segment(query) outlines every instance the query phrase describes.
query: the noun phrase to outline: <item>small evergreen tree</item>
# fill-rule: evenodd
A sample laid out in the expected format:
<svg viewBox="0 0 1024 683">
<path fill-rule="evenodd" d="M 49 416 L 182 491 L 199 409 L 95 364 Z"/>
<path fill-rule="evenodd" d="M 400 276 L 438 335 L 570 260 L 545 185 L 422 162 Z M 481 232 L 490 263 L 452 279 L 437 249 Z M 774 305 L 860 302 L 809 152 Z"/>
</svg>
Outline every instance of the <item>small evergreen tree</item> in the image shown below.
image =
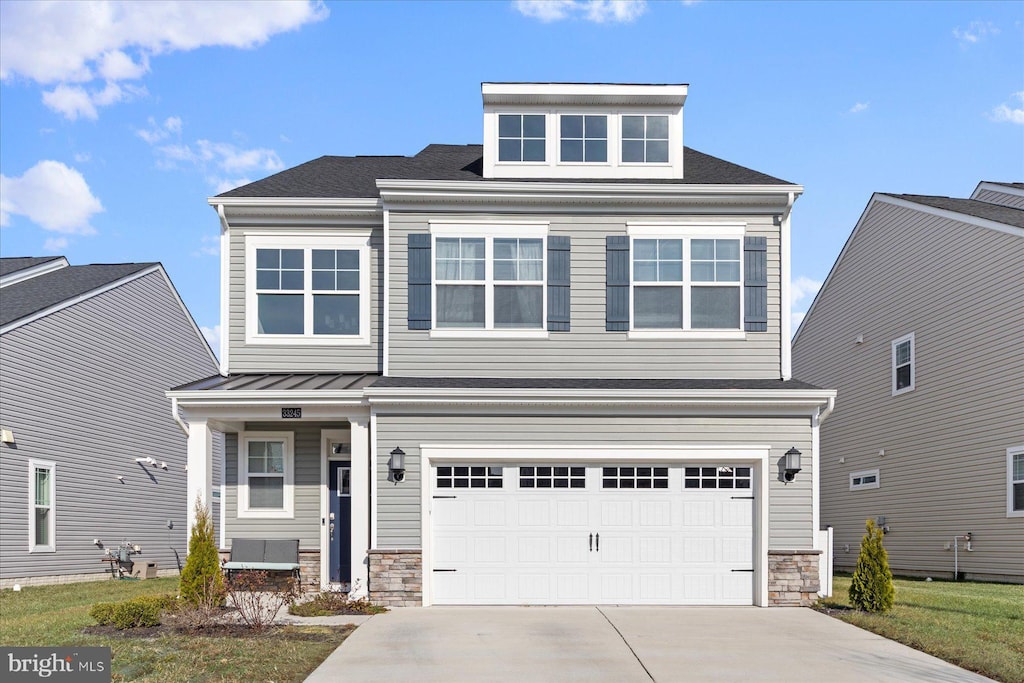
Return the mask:
<svg viewBox="0 0 1024 683">
<path fill-rule="evenodd" d="M 219 561 L 218 549 L 214 539 L 214 529 L 209 510 L 198 495 L 195 505 L 195 523 L 191 530 L 187 559 L 180 578 L 180 592 L 182 600 L 192 606 L 214 607 L 222 604 L 225 596 L 225 588 Z"/>
<path fill-rule="evenodd" d="M 894 604 L 895 592 L 892 575 L 888 562 L 887 553 L 883 545 L 883 532 L 871 518 L 866 521 L 866 533 L 862 540 L 858 559 L 849 590 L 849 597 L 851 604 L 859 609 L 870 612 L 882 612 L 890 610 Z"/>
</svg>

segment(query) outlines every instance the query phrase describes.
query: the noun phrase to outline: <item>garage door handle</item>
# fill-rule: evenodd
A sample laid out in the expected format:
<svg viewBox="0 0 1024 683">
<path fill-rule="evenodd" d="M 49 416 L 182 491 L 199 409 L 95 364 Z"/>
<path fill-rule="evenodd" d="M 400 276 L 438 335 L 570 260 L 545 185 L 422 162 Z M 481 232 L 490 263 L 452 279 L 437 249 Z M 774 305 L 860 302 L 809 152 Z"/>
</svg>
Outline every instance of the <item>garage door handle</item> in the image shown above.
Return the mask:
<svg viewBox="0 0 1024 683">
<path fill-rule="evenodd" d="M 599 543 L 600 545 L 600 535 L 598 532 L 595 536 L 595 550 L 598 551 L 600 550 Z"/>
<path fill-rule="evenodd" d="M 733 496 L 730 498 L 734 500 L 741 499 L 750 500 L 754 500 L 754 496 Z"/>
<path fill-rule="evenodd" d="M 730 571 L 735 572 L 751 572 L 751 573 L 755 570 L 751 569 L 733 569 Z"/>
<path fill-rule="evenodd" d="M 588 544 L 588 548 L 591 553 L 593 550 L 593 534 L 592 532 L 589 536 Z"/>
</svg>

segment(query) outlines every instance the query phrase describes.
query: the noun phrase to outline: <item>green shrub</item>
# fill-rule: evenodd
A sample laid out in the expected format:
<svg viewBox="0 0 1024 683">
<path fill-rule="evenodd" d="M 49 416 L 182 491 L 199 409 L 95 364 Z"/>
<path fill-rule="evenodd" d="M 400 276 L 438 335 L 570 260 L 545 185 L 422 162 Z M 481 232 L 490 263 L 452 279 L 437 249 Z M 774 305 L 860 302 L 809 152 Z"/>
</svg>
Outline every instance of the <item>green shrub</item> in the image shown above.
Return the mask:
<svg viewBox="0 0 1024 683">
<path fill-rule="evenodd" d="M 859 609 L 869 612 L 884 612 L 890 610 L 894 604 L 895 592 L 892 575 L 888 562 L 887 553 L 883 545 L 883 531 L 875 524 L 874 520 L 868 519 L 866 523 L 866 533 L 862 540 L 858 559 L 849 590 L 850 603 Z"/>
<path fill-rule="evenodd" d="M 198 496 L 195 505 L 196 521 L 191 531 L 187 559 L 180 578 L 180 593 L 182 601 L 193 606 L 202 606 L 210 608 L 224 604 L 225 588 L 219 560 L 218 548 L 214 538 L 213 523 L 208 509 Z"/>
<path fill-rule="evenodd" d="M 90 615 L 99 625 L 108 625 L 113 623 L 114 616 L 114 611 L 118 603 L 106 602 L 94 604 L 90 611 Z"/>
</svg>

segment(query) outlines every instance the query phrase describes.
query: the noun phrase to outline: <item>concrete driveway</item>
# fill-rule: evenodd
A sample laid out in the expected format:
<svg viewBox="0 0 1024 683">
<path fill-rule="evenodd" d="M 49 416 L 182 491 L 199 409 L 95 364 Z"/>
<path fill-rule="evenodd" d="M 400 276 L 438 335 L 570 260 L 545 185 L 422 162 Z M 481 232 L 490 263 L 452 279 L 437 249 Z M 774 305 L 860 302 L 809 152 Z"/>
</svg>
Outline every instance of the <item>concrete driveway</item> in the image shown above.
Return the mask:
<svg viewBox="0 0 1024 683">
<path fill-rule="evenodd" d="M 307 679 L 307 683 L 415 681 L 419 683 L 469 681 L 649 683 L 683 681 L 707 682 L 724 681 L 818 681 L 862 683 L 867 681 L 949 683 L 990 681 L 983 677 L 809 609 L 735 607 L 432 607 L 396 609 L 366 621 Z"/>
</svg>

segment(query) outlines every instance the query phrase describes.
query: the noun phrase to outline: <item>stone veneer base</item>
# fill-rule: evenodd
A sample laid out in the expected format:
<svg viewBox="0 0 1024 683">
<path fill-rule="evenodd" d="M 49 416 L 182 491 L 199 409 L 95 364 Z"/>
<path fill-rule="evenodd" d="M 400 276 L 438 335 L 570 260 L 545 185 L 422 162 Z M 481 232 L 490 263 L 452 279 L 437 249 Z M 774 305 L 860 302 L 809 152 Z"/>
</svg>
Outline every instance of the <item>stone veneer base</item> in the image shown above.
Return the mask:
<svg viewBox="0 0 1024 683">
<path fill-rule="evenodd" d="M 369 561 L 369 598 L 372 603 L 387 606 L 422 606 L 422 554 L 420 549 L 372 549 L 368 551 Z"/>
<path fill-rule="evenodd" d="M 820 588 L 819 563 L 821 550 L 768 550 L 768 606 L 811 606 L 817 601 Z"/>
</svg>

